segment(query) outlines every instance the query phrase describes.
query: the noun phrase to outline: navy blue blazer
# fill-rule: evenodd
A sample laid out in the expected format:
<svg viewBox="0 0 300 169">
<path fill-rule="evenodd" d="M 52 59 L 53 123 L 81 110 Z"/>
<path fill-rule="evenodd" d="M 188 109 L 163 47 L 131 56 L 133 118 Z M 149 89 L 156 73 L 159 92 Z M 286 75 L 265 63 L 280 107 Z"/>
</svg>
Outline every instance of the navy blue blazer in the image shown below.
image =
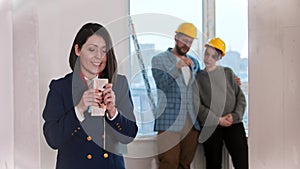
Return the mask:
<svg viewBox="0 0 300 169">
<path fill-rule="evenodd" d="M 102 117 L 91 117 L 89 113 L 85 112 L 85 120 L 81 123 L 77 118 L 74 107 L 79 101 L 86 87 L 80 77 L 77 73 L 70 73 L 63 78 L 51 81 L 46 103 L 43 113 L 43 117 L 45 121 L 43 128 L 45 138 L 50 147 L 58 150 L 56 166 L 57 169 L 125 169 L 124 160 L 122 155 L 126 150 L 126 144 L 130 143 L 135 137 L 138 130 L 133 112 L 133 104 L 131 98 L 128 82 L 125 76 L 117 75 L 113 84 L 113 90 L 116 96 L 116 106 L 119 113 L 115 119 L 111 121 L 106 116 Z"/>
</svg>

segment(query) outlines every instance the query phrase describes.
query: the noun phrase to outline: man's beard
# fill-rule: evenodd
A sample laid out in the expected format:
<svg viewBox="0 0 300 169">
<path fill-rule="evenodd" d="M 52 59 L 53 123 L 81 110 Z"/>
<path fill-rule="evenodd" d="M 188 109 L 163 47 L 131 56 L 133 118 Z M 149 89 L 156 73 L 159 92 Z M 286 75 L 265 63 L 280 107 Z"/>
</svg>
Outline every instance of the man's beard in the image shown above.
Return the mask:
<svg viewBox="0 0 300 169">
<path fill-rule="evenodd" d="M 175 47 L 177 53 L 182 56 L 186 55 L 186 54 L 189 50 L 189 48 L 186 52 L 182 52 L 180 47 L 176 44 Z M 189 47 L 184 46 L 187 48 Z"/>
</svg>

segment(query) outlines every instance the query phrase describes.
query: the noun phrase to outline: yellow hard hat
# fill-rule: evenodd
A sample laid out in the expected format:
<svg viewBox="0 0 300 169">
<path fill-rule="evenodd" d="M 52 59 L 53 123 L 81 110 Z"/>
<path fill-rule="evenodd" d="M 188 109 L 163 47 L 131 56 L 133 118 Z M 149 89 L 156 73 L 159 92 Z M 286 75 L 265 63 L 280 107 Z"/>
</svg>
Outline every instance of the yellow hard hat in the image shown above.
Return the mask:
<svg viewBox="0 0 300 169">
<path fill-rule="evenodd" d="M 186 35 L 195 39 L 197 35 L 196 27 L 191 23 L 182 23 L 175 32 L 177 33 L 181 33 Z"/>
<path fill-rule="evenodd" d="M 212 38 L 212 39 L 208 41 L 205 45 L 205 47 L 210 46 L 220 50 L 222 53 L 221 52 L 222 57 L 224 57 L 226 52 L 226 45 L 224 41 L 222 39 L 218 38 Z"/>
</svg>

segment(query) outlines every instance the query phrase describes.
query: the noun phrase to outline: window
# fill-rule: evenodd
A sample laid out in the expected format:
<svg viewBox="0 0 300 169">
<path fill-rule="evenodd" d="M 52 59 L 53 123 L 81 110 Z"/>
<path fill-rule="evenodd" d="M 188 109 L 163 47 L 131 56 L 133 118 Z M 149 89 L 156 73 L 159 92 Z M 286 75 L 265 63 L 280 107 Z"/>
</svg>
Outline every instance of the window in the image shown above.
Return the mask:
<svg viewBox="0 0 300 169">
<path fill-rule="evenodd" d="M 153 95 L 155 101 L 156 99 L 155 83 L 151 73 L 151 60 L 154 55 L 160 52 L 167 50 L 168 47 L 174 47 L 174 40 L 175 31 L 179 25 L 183 22 L 192 22 L 198 29 L 199 34 L 201 37 L 202 25 L 202 0 L 187 0 L 183 1 L 179 0 L 151 0 L 153 1 L 145 0 L 130 0 L 130 13 L 140 47 L 142 59 L 143 60 L 151 88 L 151 92 Z M 134 46 L 134 42 L 131 39 L 130 57 L 131 62 L 130 71 L 130 82 L 133 100 L 135 108 L 135 113 L 139 130 L 138 135 L 141 136 L 154 135 L 154 120 L 145 85 L 142 75 L 141 67 L 140 67 Z M 191 49 L 191 52 L 194 56 L 199 58 L 202 49 L 199 44 L 203 42 L 195 40 Z"/>
<path fill-rule="evenodd" d="M 248 103 L 248 0 L 215 0 L 216 12 L 216 23 L 215 21 L 216 29 L 216 36 L 224 40 L 227 46 L 227 52 L 225 57 L 221 60 L 220 64 L 226 66 L 231 67 L 234 72 L 238 75 L 242 82 L 241 87 L 246 97 Z M 248 108 L 246 108 L 244 119 L 244 123 L 247 133 L 248 125 Z"/>
<path fill-rule="evenodd" d="M 151 72 L 151 60 L 154 55 L 167 49 L 174 46 L 174 32 L 179 24 L 185 21 L 194 23 L 198 29 L 198 38 L 193 43 L 190 54 L 198 58 L 202 69 L 204 65 L 200 63 L 203 61 L 203 40 L 205 39 L 201 33 L 203 29 L 203 4 L 202 0 L 188 0 L 184 1 L 178 0 L 154 0 L 150 1 L 146 0 L 130 0 L 130 13 L 141 50 L 141 54 L 151 89 L 152 95 L 156 101 L 156 87 Z M 248 0 L 215 0 L 215 14 L 215 31 L 216 37 L 220 37 L 226 42 L 227 48 L 227 52 L 226 57 L 221 60 L 220 64 L 231 67 L 236 74 L 240 77 L 242 83 L 241 87 L 245 94 L 247 101 L 248 99 L 248 12 Z M 133 100 L 135 107 L 135 113 L 139 128 L 138 136 L 154 135 L 153 127 L 154 119 L 149 102 L 145 85 L 142 75 L 141 68 L 137 57 L 132 39 L 130 39 L 130 77 L 130 82 Z M 247 107 L 244 118 L 244 122 L 247 132 L 248 124 L 248 109 Z M 207 30 L 213 32 L 214 30 Z"/>
</svg>

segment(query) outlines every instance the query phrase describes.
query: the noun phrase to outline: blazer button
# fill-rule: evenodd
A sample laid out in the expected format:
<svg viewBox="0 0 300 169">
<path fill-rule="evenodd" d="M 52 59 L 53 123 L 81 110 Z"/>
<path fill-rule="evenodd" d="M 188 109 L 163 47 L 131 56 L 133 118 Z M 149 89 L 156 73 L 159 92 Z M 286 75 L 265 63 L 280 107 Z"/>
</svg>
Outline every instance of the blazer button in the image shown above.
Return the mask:
<svg viewBox="0 0 300 169">
<path fill-rule="evenodd" d="M 91 158 L 92 160 L 92 156 L 93 155 L 89 154 L 85 157 L 90 160 Z"/>
<path fill-rule="evenodd" d="M 109 154 L 108 156 L 108 153 L 104 153 L 103 156 L 105 159 L 108 158 Z"/>
<path fill-rule="evenodd" d="M 86 139 L 87 141 L 91 141 L 92 139 L 91 135 L 90 137 L 89 135 Z"/>
</svg>

